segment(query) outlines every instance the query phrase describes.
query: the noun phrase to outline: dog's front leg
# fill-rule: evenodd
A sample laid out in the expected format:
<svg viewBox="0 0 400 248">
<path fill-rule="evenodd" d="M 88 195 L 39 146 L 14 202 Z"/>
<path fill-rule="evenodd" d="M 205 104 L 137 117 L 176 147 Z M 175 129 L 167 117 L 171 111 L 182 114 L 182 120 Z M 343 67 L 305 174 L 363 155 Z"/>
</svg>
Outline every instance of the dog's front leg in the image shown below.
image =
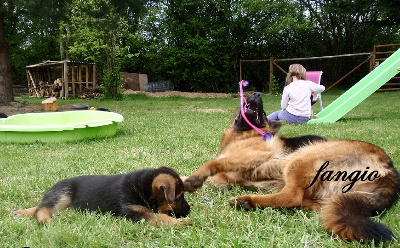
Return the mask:
<svg viewBox="0 0 400 248">
<path fill-rule="evenodd" d="M 124 209 L 124 211 L 123 216 L 128 219 L 134 221 L 139 221 L 143 219 L 148 222 L 153 226 L 159 227 L 166 226 L 172 226 L 176 225 L 181 226 L 185 226 L 189 224 L 189 219 L 188 217 L 181 219 L 177 219 L 166 214 L 160 213 L 155 213 L 151 211 L 151 210 L 144 206 L 138 205 L 131 205 Z"/>
<path fill-rule="evenodd" d="M 255 154 L 245 152 L 240 154 L 236 154 L 227 156 L 222 156 L 216 159 L 208 161 L 201 166 L 196 172 L 189 176 L 184 180 L 185 191 L 192 192 L 203 185 L 204 181 L 209 177 L 221 172 L 236 172 L 240 171 L 243 172 L 254 169 L 256 166 L 261 164 L 265 161 L 271 157 L 271 153 L 267 151 L 263 153 L 258 153 L 259 156 L 252 156 Z"/>
<path fill-rule="evenodd" d="M 167 215 L 158 213 L 159 214 L 153 214 L 149 220 L 148 218 L 148 220 L 152 226 L 160 227 L 167 226 L 187 226 L 189 223 L 189 219 L 188 217 L 181 219 L 177 219 Z"/>
<path fill-rule="evenodd" d="M 190 192 L 192 192 L 203 185 L 204 181 L 210 176 L 212 176 L 221 171 L 221 160 L 224 160 L 222 159 L 215 159 L 206 162 L 194 173 L 186 178 L 184 182 L 184 190 Z"/>
</svg>

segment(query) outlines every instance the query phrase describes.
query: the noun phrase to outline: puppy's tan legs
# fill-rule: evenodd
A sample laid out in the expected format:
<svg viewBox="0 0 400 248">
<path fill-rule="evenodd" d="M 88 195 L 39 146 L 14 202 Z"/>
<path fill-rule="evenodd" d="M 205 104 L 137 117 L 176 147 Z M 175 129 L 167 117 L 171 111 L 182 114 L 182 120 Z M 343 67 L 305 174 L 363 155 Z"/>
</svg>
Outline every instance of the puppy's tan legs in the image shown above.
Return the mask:
<svg viewBox="0 0 400 248">
<path fill-rule="evenodd" d="M 57 212 L 70 206 L 71 204 L 71 199 L 69 196 L 65 195 L 61 195 L 57 202 L 55 203 L 53 207 L 49 207 L 41 205 L 34 207 L 22 210 L 18 210 L 13 213 L 17 217 L 22 217 L 26 215 L 32 217 L 36 217 L 37 222 L 41 225 L 42 225 L 49 222 L 52 216 Z"/>
<path fill-rule="evenodd" d="M 166 214 L 158 213 L 154 213 L 151 211 L 146 207 L 138 205 L 134 205 L 129 208 L 131 209 L 136 217 L 131 219 L 138 221 L 141 218 L 146 220 L 147 221 L 153 226 L 159 227 L 164 226 L 175 226 L 173 225 L 186 226 L 189 222 L 189 218 L 185 218 L 181 220 L 179 219 L 174 218 Z M 137 217 L 140 216 L 140 218 Z"/>
<path fill-rule="evenodd" d="M 33 208 L 24 209 L 15 211 L 14 214 L 15 217 L 20 218 L 24 216 L 27 216 L 34 217 L 35 213 L 36 213 L 37 207 L 31 207 Z"/>
<path fill-rule="evenodd" d="M 44 208 L 38 209 L 37 214 L 36 212 L 36 217 L 37 221 L 40 225 L 44 225 L 44 224 L 48 223 L 53 215 L 53 209 L 45 207 Z"/>
<path fill-rule="evenodd" d="M 149 221 L 151 225 L 158 227 L 167 226 L 185 226 L 189 224 L 189 218 L 187 217 L 181 220 L 182 219 L 177 219 L 169 216 L 165 214 L 152 214 L 151 218 L 147 221 Z"/>
<path fill-rule="evenodd" d="M 15 211 L 14 214 L 16 217 L 20 218 L 24 216 L 36 217 L 37 221 L 40 225 L 42 225 L 48 222 L 50 222 L 49 221 L 53 214 L 53 210 L 50 208 L 43 207 L 38 209 L 38 207 L 33 207 L 31 208 L 20 210 Z"/>
</svg>

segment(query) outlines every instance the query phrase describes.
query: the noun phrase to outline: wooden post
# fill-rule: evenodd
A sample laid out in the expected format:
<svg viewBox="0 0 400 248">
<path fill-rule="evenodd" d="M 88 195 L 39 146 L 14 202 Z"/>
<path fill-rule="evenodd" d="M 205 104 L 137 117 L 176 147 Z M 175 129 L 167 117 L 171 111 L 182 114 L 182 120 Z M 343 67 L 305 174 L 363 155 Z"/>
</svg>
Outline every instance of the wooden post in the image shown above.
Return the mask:
<svg viewBox="0 0 400 248">
<path fill-rule="evenodd" d="M 78 66 L 78 73 L 79 89 L 79 94 L 82 95 L 82 66 L 80 63 Z"/>
<path fill-rule="evenodd" d="M 70 67 L 71 72 L 72 88 L 72 96 L 75 97 L 75 68 L 73 64 L 71 64 Z"/>
<path fill-rule="evenodd" d="M 269 94 L 272 94 L 272 88 L 273 84 L 272 86 L 273 82 L 272 83 L 273 75 L 273 70 L 274 58 L 272 57 L 270 57 L 270 65 L 269 72 L 270 70 L 269 77 Z"/>
<path fill-rule="evenodd" d="M 239 82 L 243 79 L 242 74 L 242 61 L 240 58 L 240 65 L 239 63 L 240 71 L 240 75 Z"/>
<path fill-rule="evenodd" d="M 63 62 L 63 85 L 62 90 L 63 94 L 62 94 L 64 99 L 67 99 L 68 97 L 68 69 L 67 62 L 65 59 Z"/>
<path fill-rule="evenodd" d="M 376 60 L 376 45 L 374 45 L 373 50 L 371 53 L 370 66 L 369 64 L 369 68 L 371 72 L 374 68 Z"/>
<path fill-rule="evenodd" d="M 85 66 L 86 70 L 85 73 L 86 71 L 86 88 L 89 89 L 89 65 L 87 65 Z"/>
<path fill-rule="evenodd" d="M 272 82 L 274 66 L 275 66 L 281 71 L 286 74 L 288 73 L 280 66 L 276 63 L 277 59 L 276 61 L 272 56 L 270 59 L 270 90 L 269 92 L 271 95 L 272 91 L 272 86 L 273 82 Z"/>
<path fill-rule="evenodd" d="M 93 64 L 93 77 L 92 82 L 93 80 L 93 86 L 92 84 L 93 90 L 94 90 L 96 86 L 96 64 Z"/>
</svg>

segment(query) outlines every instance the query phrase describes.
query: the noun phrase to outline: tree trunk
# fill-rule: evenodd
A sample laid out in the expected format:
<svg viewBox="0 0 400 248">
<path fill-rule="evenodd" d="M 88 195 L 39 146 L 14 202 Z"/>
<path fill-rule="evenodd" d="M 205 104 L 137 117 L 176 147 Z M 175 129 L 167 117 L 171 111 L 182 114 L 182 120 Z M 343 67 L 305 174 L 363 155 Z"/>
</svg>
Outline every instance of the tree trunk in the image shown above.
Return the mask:
<svg viewBox="0 0 400 248">
<path fill-rule="evenodd" d="M 9 48 L 8 42 L 6 41 L 5 34 L 5 30 L 4 23 L 5 15 L 4 10 L 0 9 L 0 103 L 5 103 L 9 102 L 14 101 L 13 92 L 13 85 L 11 71 L 8 54 Z"/>
</svg>

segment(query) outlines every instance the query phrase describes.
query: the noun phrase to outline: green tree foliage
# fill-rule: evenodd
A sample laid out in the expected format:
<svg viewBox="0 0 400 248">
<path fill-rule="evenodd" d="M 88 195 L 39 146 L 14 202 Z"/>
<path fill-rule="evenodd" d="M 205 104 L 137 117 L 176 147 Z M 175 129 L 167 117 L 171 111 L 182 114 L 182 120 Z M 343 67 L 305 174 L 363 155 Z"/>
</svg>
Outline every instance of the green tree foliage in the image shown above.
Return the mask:
<svg viewBox="0 0 400 248">
<path fill-rule="evenodd" d="M 315 31 L 307 18 L 303 13 L 303 9 L 297 2 L 284 0 L 279 1 L 267 0 L 246 0 L 241 2 L 238 11 L 239 15 L 235 24 L 237 28 L 236 37 L 244 35 L 243 40 L 238 42 L 239 51 L 243 51 L 239 54 L 239 58 L 246 59 L 266 59 L 270 57 L 280 58 L 313 56 L 316 52 L 314 48 L 317 43 L 315 39 Z M 268 65 L 264 63 L 252 65 L 256 69 L 246 73 L 245 77 L 257 90 L 268 91 L 267 85 L 268 75 Z"/>
<path fill-rule="evenodd" d="M 396 43 L 396 36 L 399 32 L 399 26 L 393 21 L 395 19 L 388 8 L 391 4 L 385 0 L 379 0 L 375 1 L 367 0 L 321 0 L 317 1 L 311 0 L 299 0 L 300 4 L 306 8 L 306 12 L 314 26 L 314 29 L 319 33 L 320 41 L 319 45 L 322 55 L 332 55 L 358 53 L 371 51 L 374 44 L 379 44 Z M 355 65 L 349 64 L 345 65 L 338 59 L 332 59 L 329 66 L 324 65 L 326 74 L 331 77 L 336 79 L 353 69 Z M 355 83 L 360 78 L 354 78 Z"/>
<path fill-rule="evenodd" d="M 290 1 L 284 1 L 246 0 L 242 1 L 232 0 L 221 1 L 209 0 L 177 0 L 166 2 L 162 5 L 154 6 L 148 16 L 144 25 L 147 40 L 150 48 L 146 54 L 146 63 L 158 63 L 156 76 L 172 79 L 179 90 L 202 91 L 236 91 L 239 74 L 239 58 L 263 58 L 276 55 L 282 57 L 302 53 L 311 54 L 310 50 L 300 44 L 306 41 L 312 42 L 310 34 L 312 27 L 298 10 L 299 5 Z M 261 75 L 254 75 L 255 81 Z M 260 85 L 266 85 L 264 80 Z M 160 24 L 154 27 L 154 23 Z"/>
<path fill-rule="evenodd" d="M 0 101 L 9 101 L 14 99 L 8 97 L 13 95 L 12 90 L 13 83 L 21 84 L 26 83 L 25 66 L 33 63 L 37 63 L 43 60 L 51 60 L 58 57 L 57 32 L 57 23 L 65 17 L 61 14 L 64 10 L 64 1 L 50 0 L 46 1 L 44 6 L 42 1 L 4 0 L 0 1 L 0 21 L 3 25 L 0 29 L 0 37 L 4 37 L 3 46 L 0 45 L 0 49 L 6 49 L 7 51 L 2 52 L 0 56 L 1 63 L 7 68 L 0 71 Z"/>
<path fill-rule="evenodd" d="M 175 81 L 181 84 L 179 86 L 196 91 L 210 91 L 227 90 L 227 86 L 231 83 L 236 81 L 234 66 L 236 62 L 228 51 L 234 51 L 234 42 L 230 33 L 231 11 L 229 1 L 212 1 L 208 0 L 194 1 L 171 1 L 168 10 L 168 17 L 167 22 L 171 35 L 168 41 L 171 49 L 170 56 L 177 54 L 178 56 L 175 60 L 181 62 L 174 70 L 176 74 L 181 76 L 175 77 Z M 226 71 L 218 69 L 224 67 Z M 177 78 L 184 79 L 178 81 Z"/>
<path fill-rule="evenodd" d="M 299 0 L 307 9 L 311 19 L 322 36 L 323 44 L 328 55 L 332 55 L 347 53 L 364 52 L 371 49 L 371 44 L 383 42 L 387 39 L 387 35 L 393 34 L 393 25 L 383 26 L 377 24 L 382 20 L 381 8 L 379 6 L 379 1 L 361 0 L 350 1 L 348 0 L 326 0 L 322 1 L 304 0 Z"/>
<path fill-rule="evenodd" d="M 128 60 L 133 60 L 135 55 L 130 53 L 134 50 L 136 38 L 134 32 L 137 24 L 131 21 L 137 19 L 135 13 L 129 13 L 129 4 L 117 1 L 107 0 L 95 0 L 85 1 L 75 0 L 69 5 L 68 22 L 63 23 L 63 38 L 68 46 L 68 56 L 73 60 L 97 62 L 105 92 L 105 96 L 113 98 L 120 98 L 120 87 L 122 83 L 118 75 L 120 68 L 131 66 Z M 130 16 L 129 20 L 126 15 Z M 136 6 L 136 3 L 132 5 Z"/>
<path fill-rule="evenodd" d="M 0 8 L 0 105 L 14 100 L 12 92 L 12 76 L 10 68 L 10 64 L 8 55 L 9 53 L 9 43 L 6 38 L 6 27 L 5 22 L 7 14 L 8 6 L 4 2 L 0 2 L 1 3 Z"/>
<path fill-rule="evenodd" d="M 109 0 L 97 0 L 85 1 L 73 0 L 70 6 L 68 15 L 68 22 L 64 24 L 69 33 L 66 32 L 64 37 L 69 41 L 68 48 L 68 56 L 72 59 L 94 62 L 99 61 L 103 67 L 114 71 L 116 65 L 116 57 L 121 47 L 117 45 L 118 40 L 123 34 L 126 29 L 127 23 L 123 16 L 118 15 L 114 6 L 111 5 Z"/>
<path fill-rule="evenodd" d="M 0 59 L 1 63 L 0 101 L 9 101 L 12 94 L 12 80 L 6 76 L 7 71 L 13 72 L 14 84 L 26 81 L 24 66 L 46 60 L 66 59 L 96 62 L 99 66 L 100 82 L 113 78 L 119 70 L 147 73 L 151 81 L 172 80 L 176 90 L 189 91 L 212 91 L 217 92 L 236 91 L 239 78 L 239 59 L 257 59 L 318 56 L 363 52 L 369 52 L 375 44 L 400 43 L 400 20 L 397 9 L 400 0 L 238 0 L 134 0 L 122 1 L 116 0 L 58 1 L 54 0 L 42 1 L 2 0 L 0 7 L 0 20 L 5 25 L 0 25 Z M 244 77 L 258 90 L 267 91 L 268 66 L 259 64 L 257 69 L 247 73 Z M 347 70 L 334 61 L 330 61 L 328 76 Z"/>
<path fill-rule="evenodd" d="M 151 6 L 151 10 L 142 24 L 144 32 L 146 45 L 143 54 L 146 69 L 152 68 L 150 77 L 156 79 L 172 79 L 177 89 L 189 91 L 223 91 L 229 88 L 228 82 L 235 80 L 235 62 L 231 53 L 233 47 L 229 24 L 231 16 L 231 11 L 225 1 L 196 0 L 187 0 L 183 1 L 170 1 Z"/>
</svg>

